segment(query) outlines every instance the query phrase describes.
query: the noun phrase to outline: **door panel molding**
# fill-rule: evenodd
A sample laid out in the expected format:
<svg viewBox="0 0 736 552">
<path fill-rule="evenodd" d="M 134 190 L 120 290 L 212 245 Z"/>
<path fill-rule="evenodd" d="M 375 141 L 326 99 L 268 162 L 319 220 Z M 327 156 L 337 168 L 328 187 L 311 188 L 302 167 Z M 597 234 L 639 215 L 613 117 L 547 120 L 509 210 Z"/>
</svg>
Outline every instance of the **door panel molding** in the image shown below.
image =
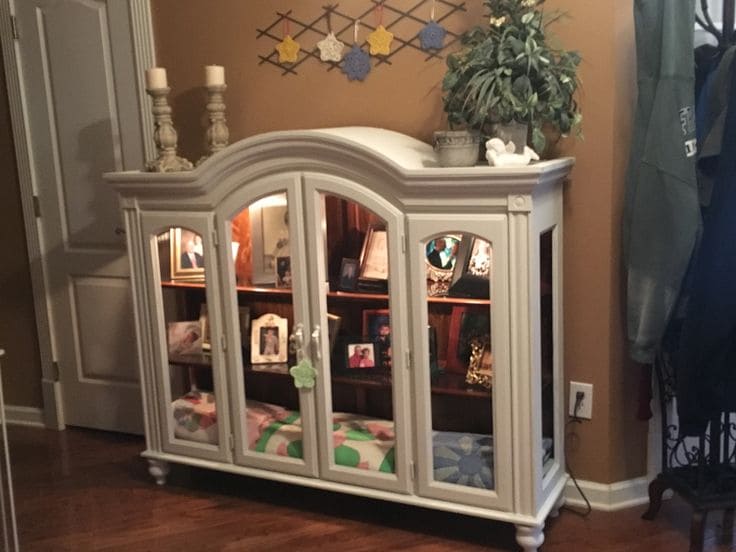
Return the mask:
<svg viewBox="0 0 736 552">
<path fill-rule="evenodd" d="M 53 363 L 55 359 L 51 328 L 50 306 L 44 272 L 44 265 L 39 224 L 34 212 L 34 197 L 36 190 L 31 163 L 28 123 L 27 104 L 21 84 L 22 70 L 19 64 L 19 42 L 14 38 L 11 18 L 15 12 L 15 5 L 19 0 L 0 0 L 0 42 L 3 57 L 20 192 L 34 301 L 34 308 L 41 360 L 44 421 L 47 428 L 65 429 L 65 421 L 61 398 L 62 387 L 55 374 Z M 144 86 L 144 69 L 155 64 L 155 57 L 150 0 L 129 0 L 129 2 L 116 2 L 113 9 L 126 12 L 131 24 L 135 73 L 131 77 L 135 79 L 138 98 L 128 100 L 137 102 L 141 120 L 129 122 L 139 126 L 143 131 L 145 158 L 152 158 L 155 153 L 153 138 L 153 120 Z"/>
</svg>

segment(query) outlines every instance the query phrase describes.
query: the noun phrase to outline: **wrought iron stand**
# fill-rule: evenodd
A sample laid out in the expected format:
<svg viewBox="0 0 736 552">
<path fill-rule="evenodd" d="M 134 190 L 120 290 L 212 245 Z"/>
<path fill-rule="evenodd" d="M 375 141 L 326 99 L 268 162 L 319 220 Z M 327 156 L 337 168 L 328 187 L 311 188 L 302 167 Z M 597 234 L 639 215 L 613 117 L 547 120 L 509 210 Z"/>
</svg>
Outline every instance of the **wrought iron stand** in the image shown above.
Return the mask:
<svg viewBox="0 0 736 552">
<path fill-rule="evenodd" d="M 736 501 L 736 413 L 724 412 L 710 420 L 708 428 L 698 437 L 683 437 L 679 435 L 677 418 L 674 414 L 675 382 L 671 363 L 666 356 L 660 355 L 655 363 L 661 411 L 662 451 L 662 471 L 649 485 L 650 505 L 642 517 L 648 520 L 654 519 L 661 506 L 663 493 L 668 489 L 672 489 L 691 505 L 693 512 L 690 535 L 690 552 L 702 552 L 706 522 L 709 512 L 713 510 L 724 510 L 723 523 L 723 536 L 728 539 L 732 539 Z"/>
</svg>

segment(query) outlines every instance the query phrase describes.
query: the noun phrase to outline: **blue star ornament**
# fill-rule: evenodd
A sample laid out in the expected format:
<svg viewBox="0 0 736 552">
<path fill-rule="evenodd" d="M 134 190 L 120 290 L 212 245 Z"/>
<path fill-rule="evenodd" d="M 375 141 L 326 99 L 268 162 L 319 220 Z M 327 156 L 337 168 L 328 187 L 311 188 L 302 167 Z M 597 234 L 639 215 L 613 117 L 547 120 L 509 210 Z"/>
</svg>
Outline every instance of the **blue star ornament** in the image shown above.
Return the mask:
<svg viewBox="0 0 736 552">
<path fill-rule="evenodd" d="M 347 76 L 349 80 L 358 80 L 363 81 L 371 69 L 369 54 L 361 49 L 356 43 L 345 56 L 344 55 L 341 69 Z"/>
<path fill-rule="evenodd" d="M 421 48 L 426 51 L 432 49 L 441 50 L 444 45 L 444 41 L 447 31 L 440 25 L 434 21 L 430 21 L 419 33 Z"/>
</svg>

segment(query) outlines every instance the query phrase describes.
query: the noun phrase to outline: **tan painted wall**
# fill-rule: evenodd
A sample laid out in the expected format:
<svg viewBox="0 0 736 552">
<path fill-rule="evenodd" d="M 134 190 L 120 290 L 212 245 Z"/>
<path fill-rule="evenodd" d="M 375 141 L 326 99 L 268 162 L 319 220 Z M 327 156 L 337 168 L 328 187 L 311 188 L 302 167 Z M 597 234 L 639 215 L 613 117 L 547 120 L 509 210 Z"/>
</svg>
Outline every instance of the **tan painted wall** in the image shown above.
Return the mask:
<svg viewBox="0 0 736 552">
<path fill-rule="evenodd" d="M 41 375 L 41 365 L 35 323 L 32 292 L 19 188 L 4 71 L 0 55 L 0 172 L 3 176 L 3 191 L 0 203 L 0 236 L 3 242 L 2 266 L 0 270 L 0 348 L 5 348 L 6 356 L 2 360 L 5 401 L 12 405 L 42 408 Z"/>
<path fill-rule="evenodd" d="M 633 24 L 630 4 L 616 0 L 581 2 L 577 0 L 547 0 L 548 9 L 562 8 L 571 18 L 554 27 L 564 47 L 579 49 L 583 55 L 581 103 L 585 118 L 585 141 L 563 143 L 560 151 L 577 157 L 576 167 L 565 193 L 565 358 L 566 380 L 592 382 L 595 390 L 593 420 L 570 430 L 577 435 L 569 440 L 568 453 L 572 469 L 580 478 L 602 482 L 613 482 L 643 475 L 646 469 L 646 424 L 634 420 L 637 374 L 626 361 L 623 327 L 619 235 L 623 188 L 634 96 Z M 153 4 L 158 63 L 168 69 L 176 125 L 180 133 L 181 151 L 195 160 L 203 150 L 204 123 L 203 66 L 212 62 L 226 66 L 228 119 L 232 142 L 263 131 L 346 125 L 366 125 L 390 128 L 429 141 L 432 131 L 443 126 L 440 83 L 445 70 L 442 61 L 425 62 L 420 52 L 405 51 L 395 57 L 392 67 L 378 66 L 363 83 L 350 82 L 337 71 L 327 72 L 315 59 L 298 68 L 299 75 L 283 77 L 276 68 L 258 64 L 258 54 L 267 54 L 275 42 L 256 38 L 257 30 L 272 24 L 276 11 L 293 9 L 296 19 L 316 18 L 324 2 L 313 0 L 299 2 L 255 0 L 223 0 L 205 14 L 201 3 L 194 0 L 156 0 Z M 482 22 L 480 2 L 471 2 L 471 12 L 451 18 L 446 25 L 456 31 Z M 341 3 L 346 11 L 360 9 L 368 2 Z M 309 32 L 299 39 L 306 46 L 320 38 Z M 278 25 L 272 32 L 280 38 L 282 30 Z"/>
</svg>

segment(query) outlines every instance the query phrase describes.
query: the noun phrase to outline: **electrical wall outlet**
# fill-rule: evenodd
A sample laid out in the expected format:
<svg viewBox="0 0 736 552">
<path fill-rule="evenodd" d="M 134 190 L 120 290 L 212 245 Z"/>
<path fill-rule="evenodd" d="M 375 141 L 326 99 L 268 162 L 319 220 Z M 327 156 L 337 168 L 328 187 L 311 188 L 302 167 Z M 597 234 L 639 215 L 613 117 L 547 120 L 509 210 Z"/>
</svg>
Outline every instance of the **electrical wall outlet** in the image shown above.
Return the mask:
<svg viewBox="0 0 736 552">
<path fill-rule="evenodd" d="M 571 417 L 577 415 L 578 418 L 588 419 L 592 418 L 593 384 L 570 381 L 569 408 L 569 414 Z M 582 400 L 578 401 L 578 394 L 582 392 Z M 576 404 L 578 404 L 577 413 L 575 411 Z"/>
</svg>

